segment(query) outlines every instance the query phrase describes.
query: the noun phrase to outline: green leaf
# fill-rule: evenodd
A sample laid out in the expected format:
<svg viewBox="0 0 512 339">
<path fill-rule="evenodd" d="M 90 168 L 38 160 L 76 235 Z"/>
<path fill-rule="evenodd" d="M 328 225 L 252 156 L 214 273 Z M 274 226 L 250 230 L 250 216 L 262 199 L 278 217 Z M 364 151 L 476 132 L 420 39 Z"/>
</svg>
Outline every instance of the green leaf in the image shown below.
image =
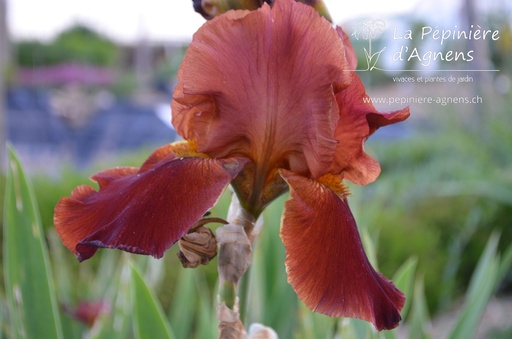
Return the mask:
<svg viewBox="0 0 512 339">
<path fill-rule="evenodd" d="M 370 234 L 367 229 L 361 229 L 360 234 L 361 232 L 361 237 L 365 251 L 366 254 L 371 264 L 374 268 L 375 270 L 379 271 L 377 257 L 377 251 L 375 243 L 370 235 Z"/>
<path fill-rule="evenodd" d="M 510 245 L 505 251 L 502 256 L 498 273 L 497 283 L 500 284 L 502 281 L 507 275 L 512 265 L 512 245 Z M 497 289 L 500 286 L 496 286 Z"/>
<path fill-rule="evenodd" d="M 417 258 L 408 258 L 400 267 L 394 275 L 392 280 L 396 285 L 404 294 L 406 298 L 406 301 L 403 308 L 401 313 L 404 320 L 407 316 L 413 295 L 413 290 L 415 273 L 417 264 Z"/>
<path fill-rule="evenodd" d="M 137 268 L 132 263 L 132 278 L 133 298 L 134 302 L 133 306 L 134 328 L 135 334 L 137 338 L 146 338 L 150 339 L 155 338 L 174 338 L 174 336 L 160 304 L 154 295 L 153 291 L 149 289 Z"/>
<path fill-rule="evenodd" d="M 409 338 L 420 339 L 428 338 L 426 327 L 428 326 L 429 322 L 429 316 L 428 309 L 425 296 L 424 283 L 424 277 L 418 277 L 415 282 L 414 287 L 414 293 L 411 310 L 411 314 L 409 332 Z"/>
<path fill-rule="evenodd" d="M 195 338 L 208 339 L 214 339 L 218 337 L 218 321 L 216 317 L 215 308 L 211 293 L 208 286 L 207 281 L 204 276 L 199 270 L 195 270 L 195 283 L 197 291 L 197 299 L 199 303 L 197 319 L 197 324 L 194 329 Z"/>
<path fill-rule="evenodd" d="M 329 317 L 319 313 L 315 313 L 311 311 L 302 303 L 300 303 L 299 310 L 300 320 L 298 323 L 298 332 L 296 335 L 296 339 L 319 338 L 333 338 L 337 323 L 340 319 Z"/>
<path fill-rule="evenodd" d="M 183 269 L 179 271 L 179 275 L 174 295 L 169 318 L 175 334 L 177 338 L 183 338 L 190 337 L 195 312 L 194 311 L 195 302 L 197 295 L 195 288 L 194 275 L 194 270 L 190 269 Z"/>
<path fill-rule="evenodd" d="M 466 296 L 466 300 L 473 300 L 477 298 L 482 294 L 482 287 L 492 278 L 489 274 L 493 273 L 490 266 L 493 265 L 498 265 L 499 260 L 496 256 L 497 246 L 498 248 L 499 236 L 496 234 L 492 234 L 487 243 L 483 253 L 479 260 L 471 279 Z M 492 277 L 495 282 L 496 279 L 496 273 Z"/>
<path fill-rule="evenodd" d="M 340 324 L 339 328 L 335 337 L 343 338 L 366 339 L 374 338 L 379 336 L 374 330 L 372 325 L 370 323 L 360 319 L 354 318 L 344 318 L 340 320 Z"/>
<path fill-rule="evenodd" d="M 499 237 L 494 233 L 490 238 L 474 272 L 466 295 L 466 299 L 464 308 L 449 337 L 450 339 L 468 338 L 473 337 L 477 329 L 478 325 L 497 283 L 498 274 L 500 263 L 496 253 Z"/>
<path fill-rule="evenodd" d="M 59 313 L 56 300 L 46 244 L 33 192 L 20 163 L 13 150 L 9 147 L 9 164 L 6 185 L 4 215 L 4 268 L 6 291 L 13 332 L 11 334 L 13 338 L 63 338 Z"/>
<path fill-rule="evenodd" d="M 102 280 L 103 274 L 107 274 L 111 278 L 111 283 L 105 293 L 103 298 L 111 304 L 112 312 L 111 316 L 100 317 L 95 323 L 90 334 L 90 338 L 99 339 L 123 339 L 128 337 L 132 326 L 131 279 L 131 269 L 128 263 L 129 254 L 125 253 L 122 254 L 120 260 L 114 260 L 119 256 L 110 254 L 105 257 L 106 253 L 102 253 L 102 263 L 95 277 L 95 283 L 97 286 L 99 280 Z M 113 269 L 107 273 L 103 268 L 111 267 L 112 262 L 120 267 L 116 270 Z M 103 266 L 105 262 L 109 263 L 105 266 Z M 104 285 L 101 281 L 98 285 Z M 113 270 L 116 273 L 112 274 Z"/>
<path fill-rule="evenodd" d="M 383 331 L 381 332 L 382 336 L 386 339 L 395 339 L 397 338 L 396 334 L 396 330 L 390 330 L 388 331 Z"/>
<path fill-rule="evenodd" d="M 438 192 L 439 196 L 449 196 L 470 195 L 477 196 L 507 205 L 512 206 L 512 192 L 507 183 L 500 182 L 499 178 L 493 178 L 493 180 L 462 180 L 442 183 Z"/>
<path fill-rule="evenodd" d="M 306 308 L 302 313 L 297 297 L 290 284 L 288 284 L 285 272 L 285 249 L 279 235 L 279 227 L 271 227 L 278 224 L 282 214 L 283 206 L 287 196 L 284 195 L 269 206 L 264 213 L 264 224 L 253 249 L 253 263 L 249 272 L 244 279 L 248 277 L 248 293 L 241 294 L 242 301 L 246 294 L 246 303 L 241 303 L 241 307 L 247 307 L 246 317 L 242 319 L 247 328 L 253 323 L 260 323 L 273 329 L 278 333 L 280 337 L 290 338 L 295 336 L 302 317 L 308 317 Z"/>
<path fill-rule="evenodd" d="M 218 337 L 217 320 L 215 314 L 215 306 L 211 290 L 203 271 L 200 269 L 180 269 L 176 286 L 173 293 L 173 299 L 169 316 L 172 330 L 177 338 L 190 338 L 213 339 Z"/>
</svg>

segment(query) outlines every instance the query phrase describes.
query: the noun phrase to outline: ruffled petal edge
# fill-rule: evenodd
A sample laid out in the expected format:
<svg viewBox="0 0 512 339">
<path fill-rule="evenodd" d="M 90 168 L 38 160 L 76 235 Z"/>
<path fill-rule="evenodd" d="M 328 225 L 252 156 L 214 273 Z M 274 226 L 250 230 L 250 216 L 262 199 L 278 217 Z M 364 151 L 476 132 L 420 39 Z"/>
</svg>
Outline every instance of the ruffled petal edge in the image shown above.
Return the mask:
<svg viewBox="0 0 512 339">
<path fill-rule="evenodd" d="M 388 280 L 373 269 L 364 252 L 355 221 L 344 197 L 344 191 L 339 189 L 341 182 L 333 190 L 321 183 L 282 169 L 281 174 L 290 186 L 291 198 L 286 202 L 281 231 L 281 235 L 286 251 L 286 265 L 289 281 L 301 300 L 312 310 L 331 316 L 360 318 L 373 323 L 377 330 L 390 329 L 397 327 L 401 318 L 400 313 L 405 301 L 404 295 Z"/>
<path fill-rule="evenodd" d="M 100 185 L 98 191 L 89 186 L 83 185 L 76 188 L 69 197 L 61 199 L 55 207 L 54 220 L 55 227 L 65 246 L 73 252 L 80 261 L 88 259 L 100 248 L 115 248 L 134 253 L 151 255 L 160 259 L 168 248 L 184 235 L 216 202 L 231 180 L 243 169 L 248 160 L 242 158 L 212 159 L 198 155 L 181 143 L 164 146 L 156 150 L 141 167 L 141 169 L 124 167 L 105 170 L 94 175 L 92 179 Z"/>
</svg>

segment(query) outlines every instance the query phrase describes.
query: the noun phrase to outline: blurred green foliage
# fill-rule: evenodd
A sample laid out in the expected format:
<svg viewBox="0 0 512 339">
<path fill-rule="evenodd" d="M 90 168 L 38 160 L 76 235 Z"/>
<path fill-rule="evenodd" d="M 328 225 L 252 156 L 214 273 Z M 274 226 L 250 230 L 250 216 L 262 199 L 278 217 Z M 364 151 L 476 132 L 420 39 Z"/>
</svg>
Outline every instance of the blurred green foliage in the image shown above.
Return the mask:
<svg viewBox="0 0 512 339">
<path fill-rule="evenodd" d="M 149 331 L 164 333 L 159 337 L 194 338 L 217 338 L 215 310 L 215 259 L 210 266 L 192 270 L 182 269 L 175 257 L 176 249 L 170 250 L 162 260 L 113 251 L 103 250 L 85 264 L 78 264 L 75 259 L 61 244 L 53 228 L 47 229 L 47 241 L 30 231 L 33 223 L 28 216 L 27 222 L 10 228 L 10 232 L 25 234 L 26 243 L 37 241 L 50 249 L 51 261 L 44 255 L 36 260 L 22 256 L 9 258 L 10 264 L 48 266 L 44 273 L 53 286 L 50 290 L 51 297 L 59 300 L 60 310 L 58 315 L 64 338 L 79 338 L 85 335 L 94 338 L 144 338 Z M 264 214 L 265 226 L 256 243 L 254 263 L 248 278 L 248 293 L 245 305 L 245 324 L 261 322 L 274 328 L 282 338 L 326 338 L 339 337 L 362 338 L 397 338 L 395 331 L 378 333 L 373 330 L 370 324 L 357 319 L 336 319 L 311 312 L 299 301 L 286 281 L 284 269 L 284 249 L 278 236 L 278 222 L 286 196 L 276 201 Z M 485 240 L 486 244 L 480 255 L 464 298 L 465 306 L 455 321 L 450 338 L 465 338 L 474 334 L 486 305 L 512 264 L 512 246 L 508 245 L 504 252 L 498 251 L 499 236 L 494 234 Z M 408 303 L 401 314 L 410 337 L 429 337 L 430 316 L 427 307 L 427 295 L 423 287 L 423 273 L 416 274 L 418 259 L 410 259 L 400 265 L 392 279 L 408 298 Z M 73 310 L 78 304 L 100 300 L 110 305 L 108 310 L 98 314 L 92 328 L 79 322 Z M 0 334 L 10 337 L 13 333 L 12 324 L 20 315 L 17 304 L 2 302 L 0 308 Z M 19 187 L 16 192 L 27 193 L 24 189 L 23 176 L 11 176 L 10 187 Z M 230 197 L 226 193 L 212 214 L 225 214 Z M 38 318 L 34 308 L 26 308 L 23 312 L 29 321 Z M 362 232 L 366 247 L 371 248 L 371 241 L 366 238 L 367 229 L 363 227 Z M 5 221 L 16 208 L 11 198 Z M 38 308 L 48 307 L 48 312 L 56 312 L 49 303 Z M 15 288 L 5 291 L 16 296 Z M 505 334 L 507 329 L 494 333 Z M 0 297 L 3 301 L 5 297 L 2 290 Z M 22 299 L 26 291 L 17 297 Z"/>
<path fill-rule="evenodd" d="M 512 136 L 508 130 L 512 123 L 512 116 L 505 110 L 512 105 L 512 97 L 493 100 L 487 109 L 481 126 L 466 126 L 469 118 L 452 112 L 432 123 L 434 128 L 418 133 L 404 141 L 369 142 L 367 149 L 382 165 L 382 174 L 376 182 L 363 187 L 351 185 L 352 195 L 349 199 L 367 248 L 375 248 L 379 270 L 409 292 L 409 306 L 404 311 L 405 325 L 414 333 L 428 335 L 430 317 L 465 298 L 467 306 L 461 317 L 453 334 L 472 332 L 484 305 L 494 293 L 510 293 L 512 251 L 510 246 L 512 211 Z M 95 170 L 84 173 L 68 168 L 52 179 L 39 175 L 32 177 L 43 226 L 46 231 L 55 283 L 55 292 L 60 304 L 72 307 L 82 300 L 108 299 L 114 310 L 90 330 L 62 311 L 61 320 L 65 337 L 79 337 L 85 332 L 95 333 L 94 337 L 112 337 L 113 319 L 123 319 L 116 335 L 120 338 L 133 335 L 130 306 L 130 261 L 137 264 L 149 288 L 154 290 L 176 337 L 216 338 L 215 302 L 217 273 L 215 259 L 210 265 L 193 270 L 182 269 L 173 246 L 161 261 L 103 249 L 90 260 L 79 265 L 73 255 L 63 247 L 52 226 L 53 208 L 60 197 L 69 195 L 72 189 L 80 184 L 88 184 L 87 176 Z M 243 304 L 246 323 L 261 322 L 274 328 L 284 338 L 332 337 L 337 333 L 356 337 L 377 337 L 366 323 L 356 320 L 334 319 L 310 312 L 300 302 L 286 280 L 284 261 L 284 248 L 278 235 L 282 206 L 286 197 L 282 197 L 268 208 L 264 215 L 266 224 L 255 245 L 255 258 L 247 282 L 248 296 Z M 145 150 L 129 158 L 115 159 L 115 165 L 139 165 L 151 151 Z M 5 291 L 4 287 L 0 288 L 2 331 L 7 334 L 10 314 L 4 303 Z M 216 216 L 225 216 L 230 197 L 226 193 L 212 212 Z M 384 337 L 395 338 L 390 331 Z M 495 333 L 508 333 L 506 328 Z M 98 169 L 113 165 L 101 164 Z M 409 281 L 414 286 L 406 289 Z"/>
<path fill-rule="evenodd" d="M 411 137 L 405 142 L 369 142 L 366 150 L 378 158 L 383 172 L 376 182 L 363 187 L 351 186 L 352 194 L 349 200 L 367 245 L 374 244 L 379 270 L 388 277 L 393 277 L 399 268 L 414 259 L 416 275 L 406 278 L 414 283 L 410 311 L 404 310 L 405 322 L 413 330 L 428 332 L 429 315 L 444 311 L 464 296 L 483 253 L 493 233 L 501 234 L 486 260 L 492 262 L 496 285 L 486 286 L 488 293 L 510 293 L 512 274 L 505 264 L 512 254 L 510 250 L 512 205 L 512 141 L 506 128 L 512 124 L 512 118 L 506 110 L 512 98 L 507 98 L 487 114 L 484 126 L 461 128 L 458 120 L 441 119 L 442 123 L 432 121 L 436 128 Z M 121 288 L 124 262 L 134 261 L 143 267 L 142 272 L 150 287 L 154 289 L 177 337 L 183 337 L 184 333 L 192 337 L 209 338 L 215 331 L 216 259 L 209 265 L 192 271 L 181 268 L 173 246 L 161 261 L 104 249 L 85 263 L 79 265 L 73 255 L 63 247 L 52 226 L 53 208 L 61 197 L 68 196 L 73 188 L 81 184 L 92 184 L 87 178 L 90 174 L 113 164 L 99 164 L 85 173 L 72 169 L 62 170 L 58 176 L 33 175 L 32 179 L 43 226 L 48 236 L 51 261 L 57 287 L 56 291 L 59 303 L 72 306 L 84 299 L 109 299 L 128 304 L 130 286 Z M 267 208 L 265 215 L 265 225 L 255 245 L 254 263 L 247 280 L 249 293 L 244 316 L 248 323 L 259 322 L 271 326 L 285 337 L 307 338 L 313 332 L 329 337 L 335 333 L 367 332 L 366 325 L 353 320 L 343 322 L 310 312 L 298 300 L 286 279 L 284 263 L 284 247 L 279 238 L 279 222 L 285 196 Z M 61 319 L 65 334 L 74 337 L 88 329 L 63 312 Z M 136 154 L 113 161 L 117 165 L 139 166 L 151 151 L 142 150 Z M 229 204 L 229 195 L 225 193 L 212 213 L 221 217 L 225 215 Z M 506 268 L 503 274 L 496 274 L 500 263 Z M 465 317 L 476 317 L 476 313 Z"/>
<path fill-rule="evenodd" d="M 99 66 L 115 66 L 119 59 L 120 54 L 118 46 L 112 41 L 88 27 L 83 25 L 75 25 L 62 32 L 54 39 L 48 43 L 32 40 L 18 42 L 15 44 L 17 64 L 23 67 L 35 67 L 52 65 L 64 63 L 76 63 Z"/>
<path fill-rule="evenodd" d="M 443 311 L 465 297 L 467 305 L 453 334 L 471 332 L 478 321 L 479 312 L 493 293 L 510 293 L 512 285 L 511 259 L 512 219 L 512 114 L 512 96 L 510 92 L 506 98 L 486 97 L 485 116 L 476 119 L 471 113 L 444 109 L 434 118 L 417 123 L 429 127 L 404 140 L 379 143 L 370 138 L 366 148 L 381 163 L 382 173 L 376 182 L 364 187 L 351 186 L 352 195 L 349 200 L 368 247 L 374 247 L 379 270 L 407 292 L 408 303 L 403 313 L 405 324 L 414 337 L 428 337 L 430 316 Z M 96 170 L 115 165 L 139 166 L 151 151 L 144 150 L 128 158 L 114 159 L 111 164 L 101 164 L 85 173 L 72 168 L 64 169 L 57 176 L 35 175 L 31 178 L 50 255 L 50 265 L 55 285 L 52 290 L 60 305 L 72 308 L 84 300 L 107 300 L 112 306 L 111 312 L 101 316 L 93 328 L 79 322 L 61 306 L 60 316 L 64 338 L 79 338 L 87 334 L 94 338 L 132 338 L 138 330 L 132 327 L 133 317 L 144 316 L 131 312 L 134 283 L 132 264 L 140 271 L 144 281 L 136 281 L 138 291 L 155 291 L 159 300 L 145 300 L 159 305 L 148 305 L 164 312 L 177 338 L 216 338 L 215 300 L 217 275 L 215 258 L 210 265 L 193 270 L 183 270 L 176 257 L 176 245 L 160 261 L 110 250 L 102 250 L 85 263 L 79 265 L 74 256 L 64 247 L 53 229 L 53 209 L 58 200 L 80 184 L 93 184 L 86 178 Z M 255 245 L 254 263 L 245 282 L 247 293 L 242 302 L 245 323 L 259 322 L 272 327 L 283 337 L 310 338 L 340 335 L 361 338 L 377 336 L 367 324 L 358 320 L 334 319 L 310 312 L 297 298 L 287 281 L 284 264 L 284 248 L 279 237 L 279 224 L 284 197 L 270 206 L 264 214 L 265 225 Z M 85 26 L 77 25 L 68 29 L 49 42 L 21 41 L 15 45 L 18 66 L 35 67 L 69 62 L 116 67 L 120 58 L 120 49 L 114 42 Z M 490 26 L 501 31 L 500 40 L 489 45 L 490 59 L 501 70 L 511 70 L 512 33 L 506 15 L 498 13 L 486 19 Z M 10 337 L 13 312 L 7 305 L 4 280 L 5 250 L 3 232 L 0 232 L 0 337 Z M 164 81 L 176 73 L 184 51 L 180 51 L 168 64 L 162 64 L 156 79 Z M 114 90 L 122 94 L 131 93 L 136 85 L 133 75 L 126 71 Z M 365 83 L 384 84 L 390 80 L 385 72 L 362 73 Z M 215 216 L 225 217 L 230 197 L 226 193 L 212 212 Z M 491 332 L 495 338 L 510 338 L 511 326 Z M 368 47 L 368 41 L 352 39 L 357 52 Z M 373 45 L 374 52 L 386 46 L 377 39 Z M 0 214 L 4 216 L 4 196 L 0 194 Z M 5 191 L 5 177 L 0 175 L 0 192 Z M 409 22 L 416 32 L 423 22 Z M 366 61 L 359 52 L 359 65 L 364 68 Z M 477 127 L 469 124 L 473 121 L 481 121 Z M 394 338 L 393 331 L 383 337 Z"/>
<path fill-rule="evenodd" d="M 413 253 L 418 256 L 419 268 L 425 275 L 425 283 L 430 309 L 436 311 L 450 305 L 452 301 L 463 293 L 478 259 L 491 233 L 497 231 L 502 235 L 499 249 L 504 250 L 512 238 L 512 153 L 512 135 L 507 131 L 512 122 L 512 116 L 506 111 L 507 103 L 487 110 L 486 126 L 460 128 L 460 122 L 451 123 L 446 121 L 431 132 L 416 136 L 410 140 L 392 145 L 370 143 L 382 166 L 382 175 L 375 183 L 363 188 L 355 188 L 354 198 L 361 215 L 360 221 L 379 231 L 378 248 L 380 267 L 385 274 L 391 274 L 400 262 L 404 261 Z M 365 212 L 368 205 L 376 211 L 369 213 Z M 510 283 L 510 274 L 506 279 Z"/>
</svg>

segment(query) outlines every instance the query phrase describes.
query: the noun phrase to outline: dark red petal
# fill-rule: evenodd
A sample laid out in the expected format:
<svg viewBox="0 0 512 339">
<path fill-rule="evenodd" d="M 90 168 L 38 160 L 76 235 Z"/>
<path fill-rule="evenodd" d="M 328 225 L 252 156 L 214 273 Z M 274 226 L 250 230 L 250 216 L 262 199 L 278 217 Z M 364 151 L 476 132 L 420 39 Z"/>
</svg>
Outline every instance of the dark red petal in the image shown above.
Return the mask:
<svg viewBox="0 0 512 339">
<path fill-rule="evenodd" d="M 104 300 L 100 300 L 96 301 L 80 301 L 77 306 L 73 309 L 67 306 L 63 305 L 64 311 L 79 321 L 84 323 L 91 327 L 92 327 L 97 319 L 102 315 L 111 313 L 111 305 Z"/>
<path fill-rule="evenodd" d="M 289 282 L 306 305 L 313 310 L 330 316 L 359 318 L 372 322 L 378 330 L 391 329 L 397 326 L 401 318 L 399 313 L 405 301 L 404 295 L 388 280 L 373 269 L 364 252 L 355 221 L 345 199 L 341 198 L 328 188 L 318 182 L 300 176 L 288 171 L 281 171 L 282 175 L 291 188 L 291 199 L 286 202 L 281 234 L 287 252 L 286 263 Z"/>
<path fill-rule="evenodd" d="M 386 114 L 378 112 L 369 100 L 364 87 L 359 77 L 354 72 L 351 84 L 345 89 L 340 92 L 336 95 L 340 111 L 340 118 L 335 133 L 335 137 L 339 142 L 336 149 L 334 165 L 330 168 L 332 172 L 343 172 L 344 178 L 352 181 L 357 184 L 363 185 L 374 181 L 380 173 L 380 167 L 377 161 L 364 152 L 363 145 L 364 141 L 380 127 L 402 121 L 409 117 L 409 108 L 407 108 Z"/>
<path fill-rule="evenodd" d="M 158 258 L 163 256 L 164 252 L 190 229 L 215 203 L 225 188 L 246 163 L 245 159 L 236 158 L 219 160 L 200 157 L 179 157 L 172 154 L 172 147 L 166 146 L 156 151 L 148 160 L 140 171 L 135 168 L 119 168 L 106 170 L 96 174 L 91 178 L 99 183 L 100 191 L 84 185 L 77 187 L 70 197 L 61 199 L 55 208 L 54 221 L 57 231 L 63 242 L 81 261 L 90 258 L 96 251 L 98 247 L 116 248 L 135 253 L 151 255 Z"/>
</svg>

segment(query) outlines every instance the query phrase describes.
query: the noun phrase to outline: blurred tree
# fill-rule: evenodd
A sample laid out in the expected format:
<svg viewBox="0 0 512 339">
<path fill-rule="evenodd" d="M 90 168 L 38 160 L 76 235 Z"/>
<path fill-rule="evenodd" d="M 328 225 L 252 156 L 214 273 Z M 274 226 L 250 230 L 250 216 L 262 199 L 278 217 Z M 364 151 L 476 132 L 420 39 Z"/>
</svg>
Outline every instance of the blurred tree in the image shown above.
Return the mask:
<svg viewBox="0 0 512 339">
<path fill-rule="evenodd" d="M 30 67 L 52 65 L 62 63 L 76 62 L 81 64 L 85 64 L 99 66 L 112 66 L 116 64 L 119 58 L 119 50 L 117 45 L 112 41 L 86 26 L 78 24 L 69 28 L 61 33 L 52 41 L 48 44 L 33 40 L 23 41 L 19 42 L 16 46 L 17 52 L 17 61 L 20 66 Z"/>
<path fill-rule="evenodd" d="M 488 41 L 488 45 L 490 57 L 494 66 L 501 71 L 512 73 L 512 61 L 510 57 L 512 53 L 512 27 L 510 24 L 510 20 L 512 16 L 512 11 L 496 11 L 487 16 L 485 24 L 493 30 L 498 30 L 500 33 L 500 37 L 497 41 L 493 40 Z"/>
<path fill-rule="evenodd" d="M 68 60 L 77 60 L 89 64 L 101 66 L 108 66 L 113 65 L 117 62 L 118 56 L 118 48 L 112 41 L 89 28 L 81 25 L 76 25 L 61 33 L 56 39 L 52 45 L 53 48 L 62 53 L 63 58 L 68 58 Z"/>
</svg>

